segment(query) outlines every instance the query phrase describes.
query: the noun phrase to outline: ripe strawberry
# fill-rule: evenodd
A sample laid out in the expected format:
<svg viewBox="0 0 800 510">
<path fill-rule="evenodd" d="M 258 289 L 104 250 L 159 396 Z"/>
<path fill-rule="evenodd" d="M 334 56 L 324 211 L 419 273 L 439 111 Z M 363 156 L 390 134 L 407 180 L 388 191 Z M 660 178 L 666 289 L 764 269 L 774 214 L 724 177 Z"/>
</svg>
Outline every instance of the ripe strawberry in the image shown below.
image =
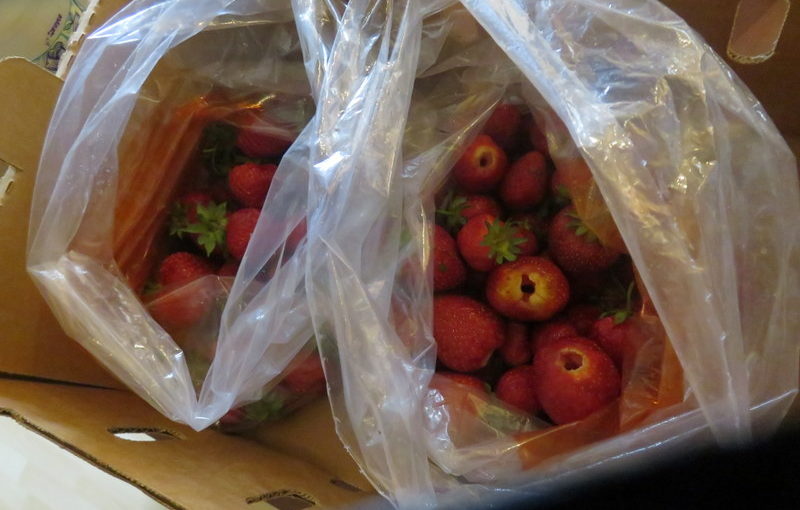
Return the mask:
<svg viewBox="0 0 800 510">
<path fill-rule="evenodd" d="M 182 196 L 174 203 L 171 218 L 171 230 L 177 230 L 184 227 L 189 224 L 194 223 L 198 221 L 198 217 L 197 206 L 207 206 L 213 202 L 212 196 L 208 193 L 201 191 L 188 192 Z"/>
<path fill-rule="evenodd" d="M 234 261 L 229 261 L 222 265 L 217 271 L 217 275 L 223 277 L 235 277 L 238 271 L 239 263 Z"/>
<path fill-rule="evenodd" d="M 570 324 L 562 320 L 557 319 L 538 325 L 533 331 L 530 338 L 530 347 L 533 353 L 534 357 L 541 347 L 556 339 L 580 336 L 577 330 Z"/>
<path fill-rule="evenodd" d="M 560 211 L 553 220 L 550 226 L 548 238 L 548 250 L 559 266 L 567 272 L 578 273 L 584 273 L 601 271 L 611 266 L 619 257 L 619 252 L 602 245 L 594 233 L 585 225 L 581 222 L 572 206 L 568 206 Z"/>
<path fill-rule="evenodd" d="M 511 104 L 500 104 L 495 109 L 487 121 L 483 129 L 484 133 L 489 136 L 501 147 L 506 151 L 510 151 L 518 144 L 522 118 L 519 108 Z"/>
<path fill-rule="evenodd" d="M 288 372 L 280 384 L 292 393 L 301 395 L 312 394 L 320 394 L 324 392 L 325 388 L 325 378 L 324 373 L 319 355 L 315 352 L 309 356 L 294 368 Z"/>
<path fill-rule="evenodd" d="M 486 365 L 493 352 L 502 345 L 504 338 L 504 325 L 502 319 L 492 310 L 476 300 L 464 296 L 454 295 L 442 295 L 434 297 L 433 334 L 437 344 L 437 353 L 439 361 L 450 370 L 461 372 L 470 372 L 478 370 Z"/>
<path fill-rule="evenodd" d="M 255 208 L 261 208 L 263 204 L 271 184 L 273 178 L 277 170 L 276 166 L 272 164 L 260 164 L 249 162 L 232 168 L 228 176 L 228 185 L 230 190 L 233 195 L 244 207 Z"/>
<path fill-rule="evenodd" d="M 508 161 L 505 152 L 488 135 L 479 135 L 467 148 L 453 168 L 453 176 L 457 184 L 464 190 L 471 193 L 479 193 L 491 191 L 500 183 L 507 169 Z"/>
<path fill-rule="evenodd" d="M 544 156 L 532 150 L 513 163 L 501 182 L 499 192 L 501 200 L 510 210 L 521 211 L 531 210 L 541 202 L 547 191 L 548 172 Z"/>
<path fill-rule="evenodd" d="M 470 388 L 483 393 L 487 393 L 489 389 L 487 383 L 476 377 L 471 375 L 452 372 L 439 372 L 438 376 L 448 379 L 456 383 Z"/>
<path fill-rule="evenodd" d="M 167 329 L 185 328 L 196 324 L 202 320 L 211 308 L 212 300 L 202 288 L 197 289 L 192 285 L 188 287 L 175 288 L 166 288 L 156 293 L 155 298 L 147 306 L 150 313 L 157 322 Z"/>
<path fill-rule="evenodd" d="M 451 192 L 446 196 L 441 208 L 436 211 L 447 230 L 454 231 L 460 228 L 471 218 L 482 214 L 490 214 L 496 217 L 500 216 L 502 211 L 497 201 L 490 197 L 485 195 L 455 195 Z"/>
<path fill-rule="evenodd" d="M 634 328 L 632 321 L 627 318 L 623 318 L 618 322 L 614 316 L 606 316 L 596 321 L 592 326 L 590 336 L 610 357 L 613 361 L 616 367 L 621 370 L 627 349 L 629 348 L 629 339 L 633 333 Z"/>
<path fill-rule="evenodd" d="M 230 214 L 228 218 L 226 233 L 226 243 L 229 253 L 238 260 L 242 259 L 245 253 L 246 249 L 259 218 L 260 210 L 252 208 L 240 210 Z"/>
<path fill-rule="evenodd" d="M 219 426 L 226 428 L 233 428 L 237 427 L 246 421 L 247 417 L 245 412 L 244 407 L 238 407 L 231 409 L 224 415 L 219 419 Z"/>
<path fill-rule="evenodd" d="M 601 313 L 600 309 L 595 306 L 588 304 L 580 304 L 569 307 L 566 311 L 567 322 L 573 326 L 576 329 L 580 336 L 587 336 L 589 333 L 594 322 L 600 317 Z"/>
<path fill-rule="evenodd" d="M 570 337 L 555 340 L 540 347 L 534 359 L 535 390 L 543 409 L 556 424 L 562 424 L 580 420 L 609 404 L 619 395 L 621 383 L 619 374 L 612 360 L 593 341 L 580 337 Z"/>
<path fill-rule="evenodd" d="M 524 231 L 532 232 L 535 236 L 537 241 L 537 247 L 545 243 L 547 238 L 548 224 L 546 218 L 536 213 L 514 213 L 509 217 L 508 222 Z"/>
<path fill-rule="evenodd" d="M 512 321 L 507 323 L 505 341 L 499 351 L 502 358 L 505 363 L 513 367 L 526 364 L 530 362 L 532 355 L 528 335 L 528 327 L 526 324 Z"/>
<path fill-rule="evenodd" d="M 499 380 L 495 391 L 498 398 L 511 406 L 530 414 L 535 414 L 540 410 L 540 406 L 536 391 L 535 381 L 536 379 L 534 366 L 530 365 L 523 365 L 508 370 Z"/>
<path fill-rule="evenodd" d="M 486 298 L 492 307 L 506 317 L 519 321 L 541 321 L 549 319 L 564 308 L 569 298 L 569 287 L 566 278 L 556 265 L 549 261 L 540 257 L 524 256 L 515 261 L 502 264 L 491 272 L 486 287 Z"/>
<path fill-rule="evenodd" d="M 517 256 L 527 254 L 532 247 L 535 252 L 535 237 L 531 245 L 531 237 L 527 236 L 518 229 L 501 221 L 490 215 L 486 214 L 472 217 L 457 234 L 457 242 L 460 253 L 470 267 L 479 271 L 488 271 L 505 261 L 517 260 Z"/>
<path fill-rule="evenodd" d="M 157 279 L 159 284 L 163 286 L 182 285 L 207 275 L 213 274 L 213 270 L 210 264 L 204 259 L 196 255 L 186 252 L 178 252 L 170 255 L 163 260 L 159 266 Z"/>
<path fill-rule="evenodd" d="M 435 224 L 433 248 L 434 248 L 433 259 L 433 267 L 434 291 L 439 292 L 453 289 L 463 284 L 466 279 L 466 268 L 459 255 L 456 242 L 445 229 Z"/>
<path fill-rule="evenodd" d="M 285 152 L 291 144 L 291 140 L 279 137 L 252 127 L 241 128 L 236 139 L 236 146 L 247 156 L 253 158 L 269 158 L 279 156 Z"/>
<path fill-rule="evenodd" d="M 545 135 L 534 120 L 531 119 L 531 121 L 528 125 L 529 140 L 534 149 L 549 158 L 550 157 L 547 139 Z"/>
</svg>

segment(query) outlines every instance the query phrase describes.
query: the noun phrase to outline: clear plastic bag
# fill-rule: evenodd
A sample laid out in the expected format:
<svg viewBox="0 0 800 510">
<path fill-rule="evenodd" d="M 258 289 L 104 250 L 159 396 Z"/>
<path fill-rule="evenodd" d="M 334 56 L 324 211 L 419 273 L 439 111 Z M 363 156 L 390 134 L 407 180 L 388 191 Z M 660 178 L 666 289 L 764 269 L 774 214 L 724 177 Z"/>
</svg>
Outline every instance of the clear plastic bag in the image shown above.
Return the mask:
<svg viewBox="0 0 800 510">
<path fill-rule="evenodd" d="M 291 393 L 292 382 L 281 384 L 285 377 L 312 366 L 315 354 L 302 346 L 314 336 L 304 300 L 289 296 L 284 306 L 297 319 L 282 331 L 302 337 L 303 343 L 270 358 L 265 374 L 254 367 L 263 365 L 263 337 L 227 338 L 230 323 L 258 322 L 261 317 L 226 308 L 228 295 L 238 289 L 232 277 L 211 275 L 159 291 L 154 297 L 141 293 L 157 262 L 163 255 L 170 206 L 179 192 L 197 185 L 219 165 L 215 154 L 205 160 L 204 139 L 244 127 L 285 140 L 297 139 L 282 159 L 266 200 L 274 214 L 261 210 L 259 229 L 289 229 L 283 238 L 275 238 L 281 253 L 273 260 L 272 273 L 302 272 L 302 264 L 281 267 L 302 242 L 305 232 L 283 222 L 286 212 L 305 210 L 305 198 L 290 187 L 296 172 L 307 173 L 307 154 L 314 139 L 304 130 L 314 113 L 318 91 L 343 4 L 337 1 L 289 0 L 141 0 L 132 2 L 86 40 L 63 89 L 47 135 L 33 199 L 27 266 L 67 333 L 81 343 L 113 373 L 166 416 L 199 429 L 212 425 L 233 406 L 257 401 L 246 414 L 250 421 L 293 409 L 305 400 Z M 264 242 L 254 234 L 238 270 L 248 278 L 255 244 Z M 316 387 L 306 387 L 305 395 L 324 393 Z"/>
<path fill-rule="evenodd" d="M 797 392 L 798 269 L 798 190 L 795 158 L 759 104 L 717 56 L 684 22 L 656 1 L 463 0 L 469 12 L 449 3 L 351 1 L 330 54 L 331 69 L 323 82 L 315 128 L 319 143 L 311 149 L 305 286 L 340 437 L 378 490 L 398 506 L 417 509 L 468 495 L 472 504 L 483 495 L 512 491 L 533 491 L 567 478 L 656 458 L 676 449 L 709 443 L 736 444 L 775 430 Z M 581 209 L 607 243 L 623 243 L 639 271 L 641 291 L 649 296 L 638 320 L 649 339 L 638 351 L 637 367 L 653 366 L 652 379 L 633 373 L 628 381 L 642 387 L 606 410 L 574 424 L 549 429 L 550 439 L 541 442 L 541 425 L 459 388 L 434 378 L 435 346 L 431 331 L 430 239 L 434 199 L 457 156 L 479 129 L 497 103 L 513 92 L 544 122 L 555 160 L 567 161 L 555 142 L 571 138 L 574 154 L 585 160 L 595 184 L 583 191 Z M 466 405 L 490 410 L 500 422 L 464 415 Z M 656 395 L 656 406 L 640 398 Z"/>
</svg>

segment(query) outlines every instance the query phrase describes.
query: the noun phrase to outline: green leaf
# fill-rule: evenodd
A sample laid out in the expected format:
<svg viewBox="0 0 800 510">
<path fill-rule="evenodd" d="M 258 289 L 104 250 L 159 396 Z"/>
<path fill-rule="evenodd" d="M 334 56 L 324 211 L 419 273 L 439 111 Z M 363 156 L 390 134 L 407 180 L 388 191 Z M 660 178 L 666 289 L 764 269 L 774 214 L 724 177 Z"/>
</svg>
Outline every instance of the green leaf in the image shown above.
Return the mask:
<svg viewBox="0 0 800 510">
<path fill-rule="evenodd" d="M 519 228 L 511 224 L 507 224 L 497 219 L 490 223 L 486 221 L 487 232 L 479 244 L 490 248 L 489 257 L 494 260 L 497 264 L 501 264 L 507 261 L 514 262 L 521 251 L 520 245 L 524 244 L 527 240 L 519 235 Z"/>
<path fill-rule="evenodd" d="M 437 209 L 436 213 L 445 224 L 444 227 L 451 231 L 456 230 L 465 224 L 467 220 L 463 215 L 463 211 L 468 204 L 467 198 L 460 195 L 455 195 L 451 190 L 446 196 L 440 209 Z"/>
<path fill-rule="evenodd" d="M 222 122 L 217 122 L 211 124 L 206 127 L 201 138 L 200 151 L 202 159 L 209 170 L 216 176 L 225 177 L 232 167 L 247 161 L 247 158 L 236 148 L 237 128 L 229 124 Z"/>
<path fill-rule="evenodd" d="M 284 397 L 277 392 L 273 390 L 262 397 L 262 399 L 247 405 L 244 408 L 245 414 L 248 420 L 255 422 L 259 422 L 276 419 L 282 416 L 285 401 Z"/>
<path fill-rule="evenodd" d="M 223 202 L 219 204 L 212 202 L 207 205 L 200 204 L 196 208 L 198 219 L 196 223 L 189 224 L 177 231 L 178 235 L 183 234 L 192 234 L 196 235 L 196 242 L 205 252 L 208 257 L 218 248 L 225 244 L 225 231 L 227 224 L 227 203 Z"/>
</svg>

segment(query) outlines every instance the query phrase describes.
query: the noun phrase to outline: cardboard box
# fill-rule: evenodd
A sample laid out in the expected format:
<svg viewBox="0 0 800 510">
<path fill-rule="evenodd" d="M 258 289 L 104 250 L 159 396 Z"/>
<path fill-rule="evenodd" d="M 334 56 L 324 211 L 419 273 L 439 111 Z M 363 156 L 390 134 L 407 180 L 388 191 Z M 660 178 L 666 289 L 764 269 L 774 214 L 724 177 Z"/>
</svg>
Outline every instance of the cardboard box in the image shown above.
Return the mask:
<svg viewBox="0 0 800 510">
<path fill-rule="evenodd" d="M 110 473 L 134 485 L 167 506 L 178 508 L 253 508 L 251 504 L 262 500 L 279 509 L 347 505 L 376 495 L 336 437 L 327 401 L 321 400 L 281 422 L 265 426 L 246 437 L 226 436 L 210 429 L 198 433 L 168 420 L 126 389 L 94 361 L 78 344 L 65 336 L 24 270 L 28 212 L 38 158 L 49 119 L 61 85 L 60 79 L 21 59 L 0 61 L 0 159 L 21 169 L 0 206 L 0 259 L 4 262 L 0 274 L 0 413 L 12 415 L 21 424 L 41 434 Z M 795 151 L 800 154 L 800 93 L 800 9 L 793 9 L 785 19 L 784 33 L 771 58 L 757 65 L 731 65 L 760 99 Z M 701 32 L 722 56 L 726 54 L 736 10 L 736 2 L 728 0 L 707 0 L 700 6 L 693 0 L 670 0 L 665 2 Z M 97 26 L 122 4 L 124 0 L 99 0 L 86 27 Z M 122 439 L 132 432 L 157 441 L 141 442 Z M 757 51 L 770 48 L 760 40 Z M 738 51 L 747 46 L 747 41 L 737 46 Z"/>
</svg>

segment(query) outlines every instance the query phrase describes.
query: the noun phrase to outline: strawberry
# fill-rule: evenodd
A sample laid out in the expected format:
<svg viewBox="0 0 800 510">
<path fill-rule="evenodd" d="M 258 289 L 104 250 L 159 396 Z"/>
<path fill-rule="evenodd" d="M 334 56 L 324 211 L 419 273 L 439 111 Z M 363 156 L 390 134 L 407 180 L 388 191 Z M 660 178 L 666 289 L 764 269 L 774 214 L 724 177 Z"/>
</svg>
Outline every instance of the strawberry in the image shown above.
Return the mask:
<svg viewBox="0 0 800 510">
<path fill-rule="evenodd" d="M 226 233 L 226 243 L 228 251 L 232 256 L 238 260 L 242 260 L 253 232 L 260 216 L 260 209 L 249 208 L 240 210 L 230 214 L 228 218 Z"/>
<path fill-rule="evenodd" d="M 245 127 L 240 130 L 236 139 L 236 146 L 247 156 L 253 158 L 269 158 L 279 156 L 285 152 L 291 144 L 291 141 L 257 129 L 252 127 Z"/>
<path fill-rule="evenodd" d="M 500 183 L 507 169 L 508 160 L 504 151 L 488 135 L 479 135 L 467 148 L 453 168 L 453 177 L 460 188 L 471 193 L 479 193 L 491 191 Z"/>
<path fill-rule="evenodd" d="M 588 304 L 579 304 L 569 307 L 566 311 L 567 322 L 573 326 L 581 336 L 585 336 L 589 334 L 593 323 L 600 317 L 601 313 L 600 309 L 595 306 Z"/>
<path fill-rule="evenodd" d="M 556 265 L 541 257 L 523 256 L 512 262 L 505 263 L 492 270 L 486 285 L 486 297 L 491 306 L 507 318 L 519 321 L 541 321 L 549 319 L 564 308 L 569 298 L 569 286 L 566 278 Z"/>
<path fill-rule="evenodd" d="M 600 316 L 591 326 L 589 336 L 602 348 L 606 351 L 614 362 L 617 368 L 621 370 L 626 351 L 630 348 L 634 332 L 634 326 L 630 318 L 632 314 L 631 310 L 633 293 L 635 285 L 632 281 L 627 288 L 624 307 L 608 311 Z"/>
<path fill-rule="evenodd" d="M 499 380 L 496 387 L 496 395 L 502 401 L 517 409 L 529 414 L 534 414 L 538 412 L 540 408 L 535 386 L 535 368 L 531 365 L 523 365 L 508 370 Z"/>
<path fill-rule="evenodd" d="M 590 338 L 596 342 L 610 357 L 613 361 L 616 367 L 621 370 L 626 351 L 629 343 L 629 339 L 633 333 L 633 324 L 631 320 L 624 318 L 619 321 L 614 316 L 606 316 L 596 321 L 592 326 L 590 334 Z"/>
<path fill-rule="evenodd" d="M 508 365 L 513 367 L 526 364 L 530 362 L 532 355 L 528 335 L 528 328 L 526 324 L 512 321 L 507 323 L 505 341 L 499 351 L 504 362 Z"/>
<path fill-rule="evenodd" d="M 565 338 L 579 336 L 579 334 L 575 327 L 563 320 L 555 319 L 548 322 L 538 325 L 532 332 L 530 339 L 530 347 L 535 357 L 541 346 L 547 345 L 551 341 L 561 338 Z"/>
<path fill-rule="evenodd" d="M 550 184 L 549 188 L 555 202 L 563 207 L 569 203 L 572 197 L 568 185 L 564 171 L 557 168 L 550 177 Z"/>
<path fill-rule="evenodd" d="M 544 133 L 532 118 L 528 126 L 529 140 L 534 149 L 549 158 L 550 157 L 547 139 Z"/>
<path fill-rule="evenodd" d="M 281 382 L 281 385 L 292 393 L 301 395 L 312 394 L 322 394 L 325 390 L 325 378 L 323 369 L 319 355 L 315 352 L 289 371 Z"/>
<path fill-rule="evenodd" d="M 601 271 L 613 265 L 620 255 L 617 251 L 602 245 L 597 237 L 586 225 L 581 222 L 572 206 L 568 206 L 560 211 L 554 218 L 550 226 L 548 238 L 548 251 L 563 270 L 573 273 L 585 273 Z"/>
<path fill-rule="evenodd" d="M 223 277 L 235 277 L 238 271 L 239 263 L 234 261 L 229 261 L 222 265 L 217 271 L 217 275 Z"/>
<path fill-rule="evenodd" d="M 237 407 L 232 409 L 231 409 L 224 415 L 219 419 L 219 424 L 221 427 L 228 428 L 237 427 L 243 423 L 244 423 L 247 418 L 246 413 L 243 407 Z"/>
<path fill-rule="evenodd" d="M 188 224 L 194 223 L 198 221 L 198 217 L 197 206 L 209 206 L 213 201 L 212 197 L 209 193 L 202 191 L 196 191 L 187 193 L 174 202 L 171 218 L 172 223 L 171 230 L 177 230 L 184 227 Z"/>
<path fill-rule="evenodd" d="M 548 172 L 544 157 L 538 152 L 532 150 L 513 163 L 501 182 L 499 192 L 501 200 L 510 210 L 521 211 L 531 210 L 542 201 L 547 191 Z"/>
<path fill-rule="evenodd" d="M 531 248 L 535 251 L 535 237 L 531 243 L 531 237 L 522 233 L 515 227 L 508 225 L 491 215 L 486 214 L 472 217 L 457 234 L 457 242 L 460 253 L 468 265 L 472 268 L 479 271 L 488 271 L 505 261 L 515 261 L 518 255 L 527 255 Z"/>
<path fill-rule="evenodd" d="M 533 361 L 536 394 L 545 412 L 557 425 L 580 420 L 609 404 L 619 395 L 621 384 L 619 373 L 606 353 L 590 340 L 579 337 L 569 337 L 555 340 L 540 347 Z"/>
<path fill-rule="evenodd" d="M 244 161 L 235 146 L 237 131 L 235 127 L 230 124 L 223 122 L 215 122 L 207 126 L 204 130 L 200 144 L 200 153 L 203 161 L 207 169 L 215 176 L 226 176 L 230 169 L 237 164 Z"/>
<path fill-rule="evenodd" d="M 202 249 L 206 255 L 219 254 L 224 240 L 224 235 L 227 222 L 227 204 L 208 201 L 187 206 L 179 201 L 173 213 L 170 234 L 181 238 L 185 235 L 189 235 L 196 245 Z"/>
<path fill-rule="evenodd" d="M 260 164 L 248 162 L 232 168 L 228 176 L 228 187 L 233 195 L 244 207 L 253 208 L 260 208 L 262 207 L 274 176 L 277 170 L 276 166 L 272 164 Z"/>
<path fill-rule="evenodd" d="M 465 296 L 453 295 L 434 296 L 433 309 L 433 334 L 437 344 L 437 355 L 440 362 L 450 370 L 461 372 L 473 372 L 486 366 L 493 352 L 503 344 L 504 336 L 504 323 L 496 313 L 481 303 Z"/>
<path fill-rule="evenodd" d="M 466 278 L 466 268 L 459 255 L 456 242 L 445 229 L 435 224 L 433 250 L 433 272 L 434 290 L 435 292 L 450 290 L 463 284 Z"/>
<path fill-rule="evenodd" d="M 148 310 L 155 320 L 164 327 L 169 329 L 184 328 L 197 324 L 208 313 L 213 303 L 203 288 L 196 288 L 192 286 L 179 288 L 166 288 L 156 293 L 155 299 L 148 303 Z"/>
<path fill-rule="evenodd" d="M 511 104 L 500 104 L 495 109 L 487 121 L 483 129 L 484 133 L 489 136 L 501 147 L 506 151 L 510 151 L 518 144 L 522 118 L 519 108 Z"/>
<path fill-rule="evenodd" d="M 535 236 L 537 241 L 537 247 L 540 246 L 546 242 L 548 227 L 548 222 L 545 217 L 537 213 L 514 213 L 509 217 L 508 222 L 524 231 L 532 232 Z"/>
<path fill-rule="evenodd" d="M 210 264 L 204 259 L 196 255 L 186 252 L 178 252 L 170 255 L 163 260 L 159 267 L 157 279 L 159 284 L 163 286 L 182 285 L 207 275 L 213 274 L 213 270 Z"/>
<path fill-rule="evenodd" d="M 487 393 L 489 389 L 487 383 L 476 377 L 471 375 L 452 372 L 439 372 L 438 375 L 448 379 L 456 383 L 473 389 L 482 393 Z"/>
<path fill-rule="evenodd" d="M 484 195 L 454 195 L 451 191 L 445 198 L 441 208 L 437 209 L 437 214 L 446 228 L 451 231 L 455 231 L 461 227 L 471 218 L 482 214 L 490 214 L 496 217 L 501 216 L 501 209 L 498 203 L 491 197 Z"/>
</svg>

